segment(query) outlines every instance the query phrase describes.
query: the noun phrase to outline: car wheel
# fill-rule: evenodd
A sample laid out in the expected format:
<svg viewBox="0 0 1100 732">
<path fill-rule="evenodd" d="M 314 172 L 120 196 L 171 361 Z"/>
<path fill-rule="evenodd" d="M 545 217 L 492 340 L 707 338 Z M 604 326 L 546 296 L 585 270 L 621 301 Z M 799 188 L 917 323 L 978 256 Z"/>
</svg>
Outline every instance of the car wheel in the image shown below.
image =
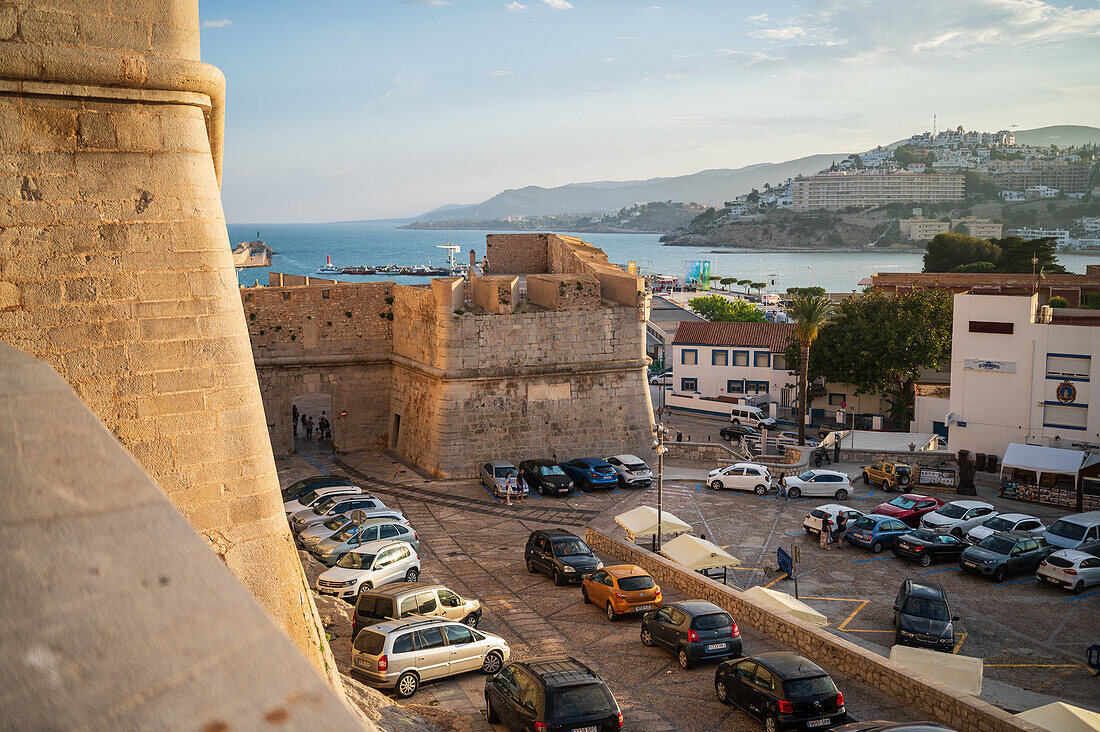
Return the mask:
<svg viewBox="0 0 1100 732">
<path fill-rule="evenodd" d="M 769 715 L 765 720 L 764 727 L 766 732 L 778 732 L 779 726 L 777 719 L 774 715 Z"/>
<path fill-rule="evenodd" d="M 555 585 L 560 586 L 564 584 L 564 580 L 560 572 L 556 569 L 555 569 L 552 576 Z"/>
<path fill-rule="evenodd" d="M 728 690 L 724 681 L 718 680 L 715 684 L 715 688 L 717 697 L 720 702 L 727 705 L 731 704 L 731 700 L 729 699 Z"/>
<path fill-rule="evenodd" d="M 806 534 L 812 536 L 814 535 L 814 531 L 810 528 L 804 526 L 804 530 Z"/>
<path fill-rule="evenodd" d="M 501 669 L 503 660 L 501 654 L 497 651 L 490 651 L 485 657 L 481 667 L 481 671 L 487 674 L 494 674 Z"/>
<path fill-rule="evenodd" d="M 835 500 L 845 500 L 848 496 L 848 491 L 845 489 L 838 489 L 835 494 Z"/>
<path fill-rule="evenodd" d="M 923 567 L 928 567 L 932 562 L 932 558 L 930 554 L 923 554 L 919 560 L 919 564 Z"/>
<path fill-rule="evenodd" d="M 401 698 L 408 698 L 414 695 L 418 689 L 419 685 L 419 678 L 414 672 L 406 672 L 399 677 L 396 684 L 395 689 L 397 696 Z"/>
<path fill-rule="evenodd" d="M 479 623 L 479 617 L 476 613 L 472 613 L 464 619 L 463 624 L 471 628 L 476 628 Z"/>
<path fill-rule="evenodd" d="M 953 528 L 950 533 L 958 539 L 962 539 L 963 535 L 962 531 L 958 528 Z"/>
<path fill-rule="evenodd" d="M 862 475 L 862 477 L 864 484 L 870 484 L 870 478 L 868 473 L 864 472 Z"/>
<path fill-rule="evenodd" d="M 492 703 L 488 694 L 485 695 L 486 706 L 486 719 L 490 724 L 497 723 L 501 720 L 493 708 Z"/>
<path fill-rule="evenodd" d="M 903 486 L 908 485 L 910 481 L 910 477 L 907 475 L 901 475 L 897 478 L 899 485 Z"/>
<path fill-rule="evenodd" d="M 643 645 L 647 647 L 651 647 L 654 645 L 652 637 L 648 629 L 643 625 L 640 632 L 640 638 Z"/>
<path fill-rule="evenodd" d="M 406 571 L 405 580 L 407 582 L 417 582 L 419 575 L 419 571 L 414 567 Z"/>
<path fill-rule="evenodd" d="M 794 499 L 799 497 L 802 493 L 798 487 L 790 487 L 787 492 L 788 498 Z"/>
<path fill-rule="evenodd" d="M 529 558 L 526 562 L 527 569 L 529 573 L 536 573 L 537 571 L 536 567 Z"/>
<path fill-rule="evenodd" d="M 721 490 L 725 487 L 721 480 L 714 480 L 711 484 L 711 488 L 715 490 Z"/>
<path fill-rule="evenodd" d="M 358 590 L 358 594 L 363 594 L 373 589 L 371 582 L 364 582 L 359 586 Z"/>
<path fill-rule="evenodd" d="M 685 648 L 680 648 L 677 655 L 677 659 L 680 667 L 685 670 L 689 669 L 691 666 L 691 660 Z"/>
<path fill-rule="evenodd" d="M 617 619 L 617 615 L 614 610 L 613 606 L 609 601 L 606 607 L 606 613 L 609 621 L 613 622 Z"/>
<path fill-rule="evenodd" d="M 767 491 L 767 487 L 762 484 L 758 484 L 760 485 L 755 486 L 754 491 L 756 494 L 761 496 L 765 495 Z"/>
<path fill-rule="evenodd" d="M 993 581 L 998 583 L 1002 582 L 1005 578 L 1006 575 L 1005 566 L 998 567 L 993 573 L 992 576 Z"/>
<path fill-rule="evenodd" d="M 736 425 L 740 425 L 740 423 L 739 419 L 733 419 L 732 422 L 732 424 Z"/>
<path fill-rule="evenodd" d="M 581 591 L 583 603 L 587 604 L 591 603 L 591 600 L 587 594 L 586 588 L 582 584 Z"/>
<path fill-rule="evenodd" d="M 877 554 L 881 552 L 883 547 L 881 541 L 877 541 L 872 545 L 871 549 L 874 554 Z"/>
<path fill-rule="evenodd" d="M 1084 585 L 1083 581 L 1079 580 L 1072 588 L 1072 592 L 1076 595 L 1080 595 L 1084 589 Z"/>
</svg>

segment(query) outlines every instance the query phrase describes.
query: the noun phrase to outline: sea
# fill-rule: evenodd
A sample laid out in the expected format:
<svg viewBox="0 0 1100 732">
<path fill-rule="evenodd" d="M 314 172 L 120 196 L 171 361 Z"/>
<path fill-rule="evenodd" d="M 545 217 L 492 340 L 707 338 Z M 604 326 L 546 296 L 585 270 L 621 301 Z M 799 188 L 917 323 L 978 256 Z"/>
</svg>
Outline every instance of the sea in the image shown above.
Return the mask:
<svg viewBox="0 0 1100 732">
<path fill-rule="evenodd" d="M 606 251 L 611 261 L 624 267 L 635 261 L 639 274 L 663 274 L 683 279 L 690 261 L 710 261 L 712 277 L 730 277 L 768 283 L 767 291 L 784 292 L 790 286 L 821 286 L 831 293 L 859 290 L 859 281 L 877 272 L 919 272 L 922 267 L 922 253 L 885 251 L 788 253 L 716 250 L 712 247 L 662 246 L 658 234 L 612 234 L 578 233 L 572 234 Z M 241 285 L 267 284 L 269 271 L 313 276 L 328 256 L 336 266 L 430 265 L 441 266 L 446 263 L 447 251 L 436 247 L 447 242 L 462 247 L 455 261 L 468 262 L 471 248 L 479 261 L 485 254 L 485 235 L 499 231 L 465 230 L 448 231 L 403 229 L 391 221 L 317 224 L 228 224 L 228 232 L 231 243 L 261 239 L 275 250 L 271 267 L 239 269 L 238 278 Z M 1069 272 L 1084 273 L 1087 264 L 1100 264 L 1100 255 L 1058 254 L 1058 260 Z M 429 277 L 318 275 L 343 281 L 393 280 L 407 284 L 426 283 Z"/>
</svg>

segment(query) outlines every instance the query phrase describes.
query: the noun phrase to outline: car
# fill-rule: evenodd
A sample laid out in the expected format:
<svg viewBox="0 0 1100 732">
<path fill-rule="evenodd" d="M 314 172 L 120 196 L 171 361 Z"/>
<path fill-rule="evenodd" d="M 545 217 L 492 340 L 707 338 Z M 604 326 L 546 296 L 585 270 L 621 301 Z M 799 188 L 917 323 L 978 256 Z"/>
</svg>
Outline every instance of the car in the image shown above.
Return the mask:
<svg viewBox="0 0 1100 732">
<path fill-rule="evenodd" d="M 742 462 L 710 471 L 707 480 L 710 487 L 715 490 L 729 489 L 754 491 L 758 495 L 765 495 L 770 488 L 772 479 L 767 467 L 753 463 L 746 463 Z"/>
<path fill-rule="evenodd" d="M 382 500 L 368 493 L 358 493 L 354 494 L 337 494 L 327 496 L 315 502 L 311 507 L 291 514 L 288 520 L 293 535 L 299 533 L 310 526 L 321 523 L 337 515 L 348 514 L 356 510 L 370 511 L 387 508 Z"/>
<path fill-rule="evenodd" d="M 1037 580 L 1065 587 L 1078 594 L 1088 587 L 1100 584 L 1100 542 L 1095 542 L 1072 550 L 1057 550 L 1041 561 L 1036 573 Z"/>
<path fill-rule="evenodd" d="M 382 689 L 393 689 L 398 697 L 407 698 L 414 695 L 422 683 L 475 670 L 490 674 L 497 672 L 510 657 L 510 648 L 503 638 L 450 620 L 418 617 L 402 619 L 390 619 L 365 628 L 356 635 L 352 644 L 351 675 L 370 686 Z"/>
<path fill-rule="evenodd" d="M 940 499 L 918 494 L 908 493 L 896 497 L 888 502 L 880 503 L 873 509 L 872 513 L 894 517 L 912 527 L 917 528 L 921 517 L 927 513 L 935 510 L 945 503 Z"/>
<path fill-rule="evenodd" d="M 324 498 L 335 495 L 344 495 L 363 494 L 362 489 L 345 483 L 341 486 L 330 486 L 312 489 L 303 494 L 296 499 L 284 502 L 284 511 L 288 518 L 311 507 Z"/>
<path fill-rule="evenodd" d="M 294 535 L 294 539 L 300 548 L 308 550 L 320 542 L 343 530 L 349 525 L 353 525 L 352 518 L 344 513 L 330 518 L 320 524 L 315 524 L 307 528 L 298 534 Z"/>
<path fill-rule="evenodd" d="M 947 559 L 956 560 L 970 546 L 967 542 L 953 535 L 939 532 L 928 529 L 915 529 L 897 538 L 891 549 L 895 556 L 905 560 L 916 561 L 923 567 L 929 567 L 933 562 Z"/>
<path fill-rule="evenodd" d="M 380 540 L 364 544 L 351 550 L 338 561 L 335 567 L 329 569 L 318 576 L 315 586 L 319 593 L 350 600 L 360 593 L 391 582 L 401 581 L 414 582 L 418 579 L 420 571 L 419 556 L 409 543 L 400 541 Z"/>
<path fill-rule="evenodd" d="M 788 498 L 794 499 L 802 495 L 811 496 L 828 496 L 840 500 L 846 499 L 853 489 L 850 478 L 845 474 L 837 471 L 818 469 L 808 470 L 797 476 L 789 476 L 783 480 Z"/>
<path fill-rule="evenodd" d="M 697 662 L 738 657 L 742 655 L 742 641 L 738 625 L 727 612 L 720 607 L 706 600 L 694 599 L 671 603 L 648 613 L 643 617 L 640 632 L 641 643 L 648 647 L 660 647 L 674 653 L 681 668 L 686 670 Z"/>
<path fill-rule="evenodd" d="M 581 584 L 582 597 L 586 603 L 591 603 L 605 610 L 609 621 L 615 621 L 620 615 L 650 611 L 663 606 L 661 589 L 643 568 L 633 565 L 615 565 L 605 567 L 584 578 Z"/>
<path fill-rule="evenodd" d="M 834 529 L 841 514 L 845 516 L 850 528 L 857 520 L 865 515 L 862 511 L 838 504 L 824 504 L 813 509 L 807 514 L 803 522 L 803 528 L 807 534 L 820 534 L 822 527 L 822 521 L 827 515 L 832 525 Z"/>
<path fill-rule="evenodd" d="M 758 440 L 762 437 L 760 431 L 753 427 L 747 425 L 731 423 L 721 428 L 720 433 L 721 438 L 727 441 L 733 441 L 745 438 L 749 440 Z"/>
<path fill-rule="evenodd" d="M 852 429 L 848 426 L 837 422 L 824 422 L 818 426 L 818 439 L 823 440 L 830 434 L 836 432 L 846 432 Z"/>
<path fill-rule="evenodd" d="M 571 494 L 574 489 L 574 483 L 556 462 L 550 460 L 535 459 L 522 461 L 518 466 L 523 476 L 525 485 L 541 495 L 554 495 Z"/>
<path fill-rule="evenodd" d="M 947 532 L 959 538 L 963 538 L 970 529 L 979 525 L 989 518 L 997 515 L 994 505 L 985 502 L 972 500 L 957 500 L 948 502 L 936 509 L 923 515 L 920 520 L 920 525 L 924 528 Z"/>
<path fill-rule="evenodd" d="M 759 407 L 740 404 L 732 407 L 730 415 L 730 423 L 734 425 L 744 424 L 759 429 L 770 429 L 775 427 L 777 421 L 773 418 L 767 417 Z"/>
<path fill-rule="evenodd" d="M 595 557 L 594 553 L 581 538 L 562 529 L 542 529 L 531 532 L 525 548 L 525 563 L 530 573 L 541 572 L 550 576 L 558 586 L 570 582 L 580 582 L 586 576 L 603 567 L 603 563 Z"/>
<path fill-rule="evenodd" d="M 518 487 L 517 480 L 519 468 L 510 462 L 502 460 L 494 460 L 481 464 L 479 471 L 480 484 L 488 489 L 494 496 L 503 497 L 509 495 L 521 496 L 527 494 L 528 490 L 526 484 L 522 489 Z"/>
<path fill-rule="evenodd" d="M 310 550 L 310 554 L 321 563 L 329 567 L 335 566 L 345 554 L 358 546 L 380 540 L 403 541 L 409 543 L 415 551 L 419 551 L 419 537 L 404 518 L 383 517 L 369 519 L 362 525 L 351 524 L 342 531 L 314 545 Z"/>
<path fill-rule="evenodd" d="M 877 461 L 872 464 L 861 469 L 862 476 L 864 483 L 877 485 L 884 491 L 903 488 L 911 483 L 913 479 L 911 466 L 907 464 L 887 461 Z"/>
<path fill-rule="evenodd" d="M 859 517 L 849 524 L 846 533 L 846 541 L 854 545 L 870 549 L 874 553 L 878 554 L 885 548 L 889 548 L 893 546 L 897 538 L 911 531 L 910 527 L 895 518 L 876 514 L 867 514 Z"/>
<path fill-rule="evenodd" d="M 1058 549 L 1073 549 L 1083 544 L 1091 543 L 1100 540 L 1100 510 L 1064 516 L 1053 523 L 1043 536 L 1044 540 L 1050 545 Z"/>
<path fill-rule="evenodd" d="M 486 680 L 484 691 L 487 721 L 491 724 L 500 723 L 510 732 L 534 730 L 560 732 L 567 731 L 613 732 L 623 728 L 623 715 L 611 691 L 598 675 L 583 663 L 567 656 L 543 656 L 509 664 Z"/>
<path fill-rule="evenodd" d="M 989 576 L 996 582 L 1001 582 L 1008 576 L 1022 572 L 1036 573 L 1041 561 L 1055 551 L 1041 537 L 1037 537 L 1027 532 L 998 532 L 967 548 L 960 554 L 959 565 L 964 571 L 978 573 L 985 576 Z"/>
<path fill-rule="evenodd" d="M 652 484 L 653 476 L 651 469 L 644 461 L 633 455 L 625 454 L 608 457 L 606 461 L 615 469 L 620 487 L 647 487 Z"/>
<path fill-rule="evenodd" d="M 773 652 L 721 663 L 715 673 L 715 691 L 720 703 L 737 705 L 750 715 L 762 721 L 767 731 L 825 728 L 848 721 L 843 695 L 827 673 L 815 663 L 795 653 Z"/>
<path fill-rule="evenodd" d="M 833 727 L 831 732 L 956 732 L 950 728 L 934 722 L 924 721 L 898 723 L 881 720 L 872 720 L 874 721 L 855 722 L 837 727 Z"/>
<path fill-rule="evenodd" d="M 439 616 L 475 628 L 479 625 L 483 612 L 480 601 L 473 599 L 465 599 L 443 585 L 414 582 L 397 582 L 359 593 L 352 616 L 352 639 L 361 629 L 389 619 L 397 619 L 409 616 Z"/>
<path fill-rule="evenodd" d="M 1038 535 L 1043 535 L 1047 528 L 1039 519 L 1031 515 L 1016 513 L 1004 513 L 990 516 L 980 524 L 968 530 L 965 538 L 972 543 L 977 543 L 988 536 L 999 531 L 1013 531 L 1017 530 L 1024 531 Z"/>
<path fill-rule="evenodd" d="M 618 484 L 618 473 L 611 464 L 600 458 L 586 457 L 588 458 L 579 458 L 558 464 L 574 482 L 576 486 L 586 491 L 598 487 L 611 488 Z"/>
<path fill-rule="evenodd" d="M 776 442 L 780 445 L 788 445 L 793 446 L 798 445 L 798 431 L 790 430 L 779 432 L 776 436 Z M 816 447 L 820 444 L 818 440 L 807 435 L 805 438 L 805 446 Z"/>
<path fill-rule="evenodd" d="M 305 478 L 295 482 L 281 490 L 282 499 L 284 503 L 300 498 L 303 494 L 315 488 L 346 485 L 350 485 L 348 478 L 340 476 L 326 475 L 318 475 Z"/>
<path fill-rule="evenodd" d="M 893 607 L 893 624 L 896 630 L 895 644 L 929 649 L 951 653 L 955 646 L 955 635 L 953 623 L 960 618 L 952 614 L 945 592 L 939 583 L 907 579 L 902 583 Z"/>
<path fill-rule="evenodd" d="M 667 386 L 673 383 L 673 370 L 667 370 L 660 373 L 652 374 L 649 379 L 650 385 L 656 385 Z"/>
</svg>

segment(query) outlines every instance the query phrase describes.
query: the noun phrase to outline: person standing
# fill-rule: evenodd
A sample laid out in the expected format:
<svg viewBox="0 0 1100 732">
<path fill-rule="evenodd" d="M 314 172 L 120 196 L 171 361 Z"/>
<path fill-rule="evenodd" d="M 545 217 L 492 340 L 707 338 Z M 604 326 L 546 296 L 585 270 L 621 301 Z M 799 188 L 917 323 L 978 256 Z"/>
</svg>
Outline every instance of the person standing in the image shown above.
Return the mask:
<svg viewBox="0 0 1100 732">
<path fill-rule="evenodd" d="M 312 417 L 307 415 L 302 417 L 304 428 L 305 426 L 306 439 L 308 440 L 312 439 L 313 425 Z"/>
<path fill-rule="evenodd" d="M 830 526 L 831 522 L 827 514 L 822 519 L 821 529 L 819 533 L 819 541 L 821 548 L 827 550 L 829 549 L 830 531 Z"/>
<path fill-rule="evenodd" d="M 837 526 L 835 534 L 838 549 L 842 548 L 846 537 L 847 517 L 845 514 L 841 513 L 838 517 Z"/>
<path fill-rule="evenodd" d="M 318 445 L 319 447 L 330 439 L 329 431 L 330 427 L 330 424 L 325 412 L 323 410 L 318 422 Z"/>
<path fill-rule="evenodd" d="M 293 436 L 295 440 L 297 440 L 298 434 L 298 425 L 300 416 L 296 405 L 292 405 L 292 416 Z"/>
</svg>

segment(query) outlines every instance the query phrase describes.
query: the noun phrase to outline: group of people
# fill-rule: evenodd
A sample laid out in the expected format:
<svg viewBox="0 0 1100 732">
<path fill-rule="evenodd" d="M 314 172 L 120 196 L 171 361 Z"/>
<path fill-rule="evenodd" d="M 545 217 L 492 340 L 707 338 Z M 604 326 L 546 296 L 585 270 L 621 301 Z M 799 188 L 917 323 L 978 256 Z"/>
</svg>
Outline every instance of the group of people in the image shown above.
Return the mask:
<svg viewBox="0 0 1100 732">
<path fill-rule="evenodd" d="M 841 512 L 834 523 L 827 513 L 822 519 L 822 526 L 819 536 L 820 546 L 824 549 L 828 549 L 831 542 L 835 541 L 838 549 L 843 548 L 846 535 L 848 517 Z"/>
<path fill-rule="evenodd" d="M 324 410 L 315 421 L 313 417 L 300 414 L 297 405 L 292 405 L 292 426 L 294 439 L 297 440 L 299 435 L 299 424 L 300 422 L 306 440 L 312 440 L 316 428 L 318 448 L 332 441 L 331 425 Z"/>
</svg>

